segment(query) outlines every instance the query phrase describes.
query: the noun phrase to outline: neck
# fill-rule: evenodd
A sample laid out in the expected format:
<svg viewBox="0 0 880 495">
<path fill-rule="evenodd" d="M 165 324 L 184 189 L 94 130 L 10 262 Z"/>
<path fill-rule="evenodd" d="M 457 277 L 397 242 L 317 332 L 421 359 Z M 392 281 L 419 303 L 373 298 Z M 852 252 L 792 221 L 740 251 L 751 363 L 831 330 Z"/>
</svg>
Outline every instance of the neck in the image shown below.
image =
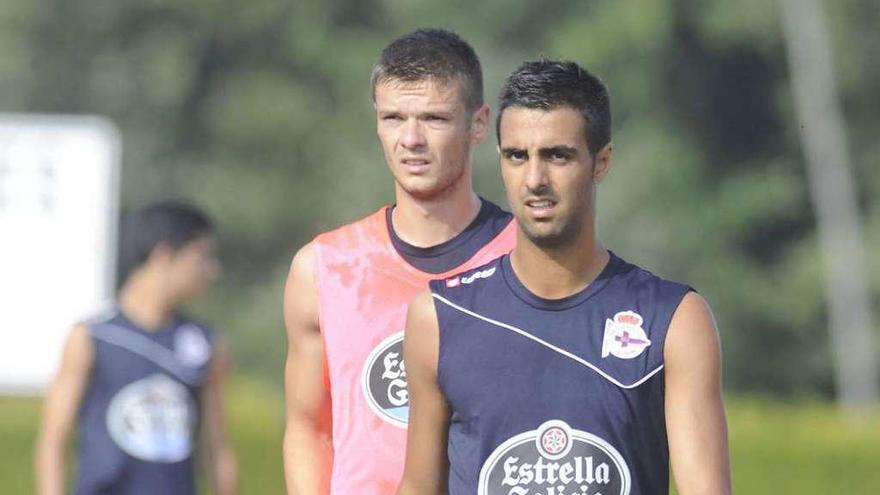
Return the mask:
<svg viewBox="0 0 880 495">
<path fill-rule="evenodd" d="M 143 272 L 134 272 L 119 292 L 118 305 L 127 318 L 144 330 L 157 330 L 167 325 L 171 321 L 174 311 L 174 306 L 167 296 L 158 277 L 152 274 Z"/>
<path fill-rule="evenodd" d="M 560 299 L 574 294 L 582 290 L 595 280 L 602 271 L 610 259 L 609 253 L 595 238 L 595 233 L 591 228 L 589 234 L 579 241 L 553 248 L 539 247 L 525 237 L 520 229 L 516 245 L 510 255 L 511 265 L 516 275 L 525 287 L 538 296 L 547 299 Z"/>
<path fill-rule="evenodd" d="M 472 189 L 469 174 L 465 176 L 448 190 L 437 197 L 426 199 L 417 198 L 407 193 L 397 184 L 396 189 L 396 206 L 392 213 L 392 225 L 397 236 L 407 243 L 419 247 L 431 247 L 450 240 L 465 229 L 476 217 L 479 212 L 481 203 Z"/>
</svg>

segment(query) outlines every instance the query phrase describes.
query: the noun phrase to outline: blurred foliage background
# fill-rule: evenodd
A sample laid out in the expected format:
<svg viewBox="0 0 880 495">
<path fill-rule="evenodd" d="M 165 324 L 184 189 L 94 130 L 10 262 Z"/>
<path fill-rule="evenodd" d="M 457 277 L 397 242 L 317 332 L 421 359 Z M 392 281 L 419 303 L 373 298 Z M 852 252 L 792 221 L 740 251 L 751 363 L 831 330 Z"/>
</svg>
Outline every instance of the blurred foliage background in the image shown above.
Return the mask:
<svg viewBox="0 0 880 495">
<path fill-rule="evenodd" d="M 280 394 L 285 343 L 281 311 L 282 286 L 293 252 L 320 231 L 352 221 L 393 200 L 391 184 L 375 134 L 368 75 L 380 49 L 394 37 L 420 26 L 453 29 L 473 44 L 484 64 L 488 102 L 493 102 L 503 78 L 522 61 L 543 56 L 576 60 L 604 79 L 612 92 L 616 164 L 599 192 L 600 236 L 614 252 L 663 276 L 690 283 L 709 299 L 716 314 L 724 346 L 726 392 L 784 400 L 829 399 L 834 395 L 821 266 L 776 4 L 759 0 L 505 1 L 299 0 L 77 0 L 13 0 L 0 3 L 0 107 L 1 111 L 108 115 L 123 135 L 122 206 L 129 209 L 162 197 L 189 198 L 209 211 L 219 224 L 224 277 L 210 296 L 192 308 L 230 338 L 238 373 Z M 880 3 L 873 0 L 824 1 L 864 224 L 869 276 L 875 307 L 880 289 L 880 133 Z M 504 204 L 493 137 L 475 152 L 475 185 L 483 196 Z"/>
</svg>

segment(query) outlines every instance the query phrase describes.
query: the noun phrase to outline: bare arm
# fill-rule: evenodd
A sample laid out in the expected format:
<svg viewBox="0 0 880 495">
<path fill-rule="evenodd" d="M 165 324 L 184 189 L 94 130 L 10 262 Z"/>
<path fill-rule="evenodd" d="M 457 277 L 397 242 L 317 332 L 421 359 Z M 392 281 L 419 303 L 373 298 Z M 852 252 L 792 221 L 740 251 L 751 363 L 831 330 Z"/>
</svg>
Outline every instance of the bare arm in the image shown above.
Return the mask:
<svg viewBox="0 0 880 495">
<path fill-rule="evenodd" d="M 409 308 L 405 332 L 404 349 L 410 404 L 405 472 L 397 495 L 447 494 L 448 471 L 447 448 L 450 408 L 438 384 L 437 375 L 439 352 L 439 327 L 433 300 L 429 292 L 423 292 L 414 299 Z"/>
<path fill-rule="evenodd" d="M 692 292 L 686 295 L 673 316 L 665 344 L 665 408 L 670 456 L 676 487 L 681 495 L 729 494 L 731 489 L 726 420 L 721 389 L 721 360 L 719 338 L 714 320 L 707 303 L 699 294 Z"/>
<path fill-rule="evenodd" d="M 228 351 L 224 341 L 218 339 L 209 378 L 203 390 L 202 407 L 202 413 L 203 437 L 207 446 L 206 452 L 208 476 L 214 489 L 213 493 L 220 495 L 231 495 L 237 492 L 237 464 L 234 452 L 228 440 L 226 426 L 225 395 L 224 385 L 228 367 Z"/>
<path fill-rule="evenodd" d="M 286 411 L 286 424 L 283 449 L 286 482 L 288 493 L 295 495 L 329 494 L 332 459 L 332 434 L 330 393 L 325 383 L 325 361 L 323 341 L 319 325 L 319 301 L 313 266 L 314 246 L 310 244 L 301 249 L 293 259 L 285 290 L 284 309 L 288 340 L 288 350 L 285 371 Z"/>
<path fill-rule="evenodd" d="M 70 432 L 88 382 L 93 360 L 93 348 L 86 326 L 76 325 L 68 337 L 64 347 L 61 364 L 57 374 L 47 391 L 43 406 L 42 421 L 35 448 L 35 469 L 37 494 L 42 495 L 62 495 L 65 491 L 65 449 Z"/>
</svg>

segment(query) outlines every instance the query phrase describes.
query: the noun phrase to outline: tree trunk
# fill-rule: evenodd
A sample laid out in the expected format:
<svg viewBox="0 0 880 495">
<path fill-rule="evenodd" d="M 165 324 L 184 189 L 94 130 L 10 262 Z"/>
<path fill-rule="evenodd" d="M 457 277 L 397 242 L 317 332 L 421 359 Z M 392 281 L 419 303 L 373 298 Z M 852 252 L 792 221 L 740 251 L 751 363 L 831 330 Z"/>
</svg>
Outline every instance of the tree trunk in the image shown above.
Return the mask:
<svg viewBox="0 0 880 495">
<path fill-rule="evenodd" d="M 830 42 L 820 9 L 819 0 L 779 0 L 780 10 L 789 63 L 790 75 L 812 202 L 817 220 L 817 229 L 825 276 L 825 289 L 830 317 L 829 330 L 835 368 L 838 399 L 844 408 L 853 412 L 875 407 L 878 397 L 878 379 L 877 348 L 864 260 L 865 256 L 853 177 L 847 148 L 845 127 L 838 101 L 832 65 Z"/>
</svg>

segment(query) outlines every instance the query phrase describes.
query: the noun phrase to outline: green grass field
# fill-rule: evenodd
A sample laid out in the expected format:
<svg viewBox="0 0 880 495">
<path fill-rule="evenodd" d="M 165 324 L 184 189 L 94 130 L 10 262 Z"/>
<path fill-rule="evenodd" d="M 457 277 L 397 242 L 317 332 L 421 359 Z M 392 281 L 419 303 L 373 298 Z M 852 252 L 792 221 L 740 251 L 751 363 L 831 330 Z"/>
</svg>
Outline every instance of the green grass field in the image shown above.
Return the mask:
<svg viewBox="0 0 880 495">
<path fill-rule="evenodd" d="M 735 492 L 741 494 L 877 494 L 880 486 L 880 417 L 866 418 L 862 421 L 848 421 L 838 415 L 832 405 L 820 402 L 776 403 L 756 399 L 732 398 L 728 400 L 728 410 Z M 281 460 L 281 437 L 283 421 L 283 401 L 279 391 L 259 383 L 238 380 L 231 388 L 230 415 L 232 436 L 240 461 L 242 494 L 283 494 L 283 478 Z M 39 403 L 36 399 L 0 398 L 0 485 L 3 494 L 27 494 L 32 492 L 32 441 L 37 427 Z"/>
</svg>

